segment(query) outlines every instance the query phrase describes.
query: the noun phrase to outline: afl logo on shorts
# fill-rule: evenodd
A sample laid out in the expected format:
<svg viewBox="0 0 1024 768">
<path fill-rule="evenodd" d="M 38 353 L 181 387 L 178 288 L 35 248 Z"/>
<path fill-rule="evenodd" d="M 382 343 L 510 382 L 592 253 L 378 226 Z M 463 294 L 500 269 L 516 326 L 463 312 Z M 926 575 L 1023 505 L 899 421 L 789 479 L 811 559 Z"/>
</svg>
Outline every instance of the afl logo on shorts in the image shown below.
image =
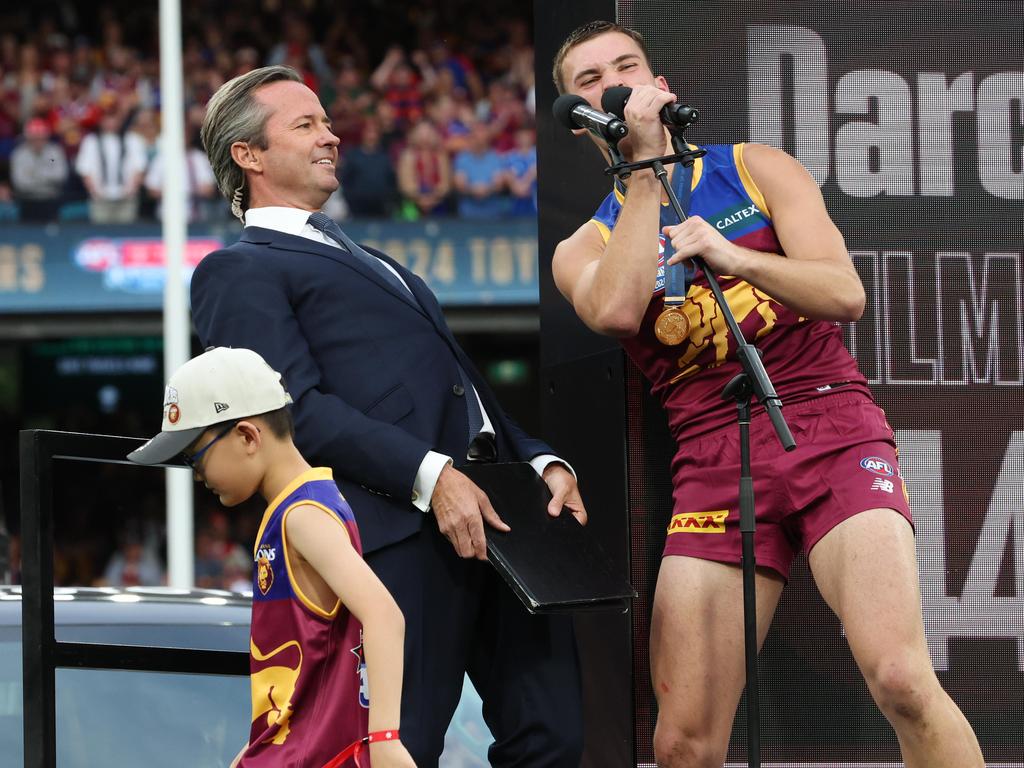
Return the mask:
<svg viewBox="0 0 1024 768">
<path fill-rule="evenodd" d="M 167 414 L 167 418 L 170 424 L 175 424 L 179 421 L 180 417 L 180 412 L 179 408 L 176 404 L 172 404 L 168 406 Z"/>
<path fill-rule="evenodd" d="M 868 457 L 861 460 L 860 465 L 863 469 L 878 475 L 887 476 L 893 476 L 895 472 L 891 465 L 886 461 L 878 457 Z"/>
</svg>

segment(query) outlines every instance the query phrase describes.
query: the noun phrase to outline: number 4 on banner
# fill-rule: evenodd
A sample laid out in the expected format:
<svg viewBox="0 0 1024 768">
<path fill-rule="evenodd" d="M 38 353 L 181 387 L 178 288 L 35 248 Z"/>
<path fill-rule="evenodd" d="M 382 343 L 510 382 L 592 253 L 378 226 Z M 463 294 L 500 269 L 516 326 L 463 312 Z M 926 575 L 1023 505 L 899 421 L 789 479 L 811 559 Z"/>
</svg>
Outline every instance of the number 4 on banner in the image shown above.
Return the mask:
<svg viewBox="0 0 1024 768">
<path fill-rule="evenodd" d="M 940 431 L 931 430 L 897 430 L 902 473 L 907 480 L 913 504 L 926 634 L 933 663 L 938 671 L 949 670 L 948 639 L 953 638 L 1016 638 L 1018 670 L 1024 671 L 1024 627 L 1019 619 L 1024 613 L 1024 509 L 1020 504 L 1019 490 L 1024 471 L 1024 431 L 1012 432 L 977 540 L 961 598 L 946 595 L 946 539 L 944 521 L 942 448 Z M 1012 541 L 1015 582 L 1013 597 L 995 596 L 1002 561 Z"/>
</svg>

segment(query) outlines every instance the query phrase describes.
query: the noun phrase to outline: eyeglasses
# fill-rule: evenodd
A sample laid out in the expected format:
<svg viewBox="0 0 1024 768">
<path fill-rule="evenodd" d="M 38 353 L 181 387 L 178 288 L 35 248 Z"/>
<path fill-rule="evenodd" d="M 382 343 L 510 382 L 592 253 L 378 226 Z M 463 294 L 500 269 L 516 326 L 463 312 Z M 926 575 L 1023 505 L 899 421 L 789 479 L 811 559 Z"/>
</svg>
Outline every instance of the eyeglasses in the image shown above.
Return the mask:
<svg viewBox="0 0 1024 768">
<path fill-rule="evenodd" d="M 194 471 L 198 472 L 202 460 L 202 456 L 216 443 L 232 431 L 239 421 L 235 420 L 229 424 L 201 449 L 190 455 L 184 452 L 181 454 L 183 462 Z"/>
</svg>

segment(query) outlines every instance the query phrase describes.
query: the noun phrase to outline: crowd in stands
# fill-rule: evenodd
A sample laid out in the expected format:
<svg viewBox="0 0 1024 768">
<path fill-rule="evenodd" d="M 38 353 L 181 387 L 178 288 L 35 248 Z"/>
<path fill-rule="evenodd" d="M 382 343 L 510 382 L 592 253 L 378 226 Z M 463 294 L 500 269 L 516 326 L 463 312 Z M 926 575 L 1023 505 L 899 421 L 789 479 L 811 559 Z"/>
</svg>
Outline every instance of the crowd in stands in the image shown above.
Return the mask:
<svg viewBox="0 0 1024 768">
<path fill-rule="evenodd" d="M 328 203 L 334 217 L 377 217 L 407 220 L 440 216 L 479 218 L 534 215 L 536 179 L 532 34 L 529 5 L 506 0 L 483 4 L 461 0 L 367 0 L 358 4 L 240 0 L 227 6 L 208 0 L 182 0 L 187 183 L 191 221 L 231 222 L 228 203 L 219 197 L 198 134 L 208 99 L 222 82 L 259 66 L 284 63 L 296 68 L 325 105 L 341 142 L 340 193 Z M 161 99 L 155 5 L 109 0 L 96 5 L 57 0 L 42 4 L 8 4 L 0 10 L 0 223 L 74 221 L 109 225 L 157 220 L 166 170 L 160 149 Z M 58 584 L 146 585 L 166 582 L 163 486 L 145 471 L 106 475 L 104 470 L 62 483 L 56 511 L 55 575 Z M 196 496 L 196 584 L 235 589 L 248 585 L 254 532 L 238 527 L 260 516 L 226 514 L 202 492 Z M 8 502 L 0 520 L 0 564 L 17 580 L 21 562 L 15 473 L 0 472 L 0 489 Z M 149 434 L 159 423 L 122 424 L 91 410 L 74 419 L 56 407 L 45 422 L 19 425 L 113 434 Z M 13 427 L 3 447 L 15 451 Z"/>
<path fill-rule="evenodd" d="M 464 0 L 385 2 L 370 0 L 355 7 L 316 2 L 284 6 L 275 0 L 242 0 L 226 8 L 207 0 L 183 0 L 186 146 L 185 175 L 191 222 L 230 219 L 227 203 L 220 199 L 198 136 L 207 100 L 222 82 L 261 65 L 284 64 L 294 67 L 325 104 L 341 143 L 340 190 L 326 208 L 333 217 L 387 217 L 405 219 L 453 215 L 472 219 L 535 215 L 536 179 L 533 53 L 528 7 L 505 0 L 484 7 Z M 42 10 L 28 8 L 0 11 L 0 168 L 0 221 L 88 221 L 99 225 L 157 220 L 165 170 L 159 141 L 161 110 L 156 14 L 121 0 L 110 0 L 87 17 L 77 4 L 64 0 Z"/>
<path fill-rule="evenodd" d="M 147 492 L 143 503 L 132 507 L 130 516 L 118 518 L 116 527 L 108 527 L 109 520 L 97 519 L 95 510 L 82 504 L 57 512 L 59 520 L 70 524 L 78 535 L 68 536 L 63 531 L 57 532 L 54 551 L 54 583 L 59 586 L 86 586 L 122 588 L 167 585 L 167 572 L 163 561 L 166 548 L 161 501 L 158 493 Z M 193 553 L 194 585 L 199 588 L 247 592 L 252 589 L 252 554 L 241 541 L 246 535 L 254 537 L 257 531 L 240 529 L 249 520 L 259 520 L 258 510 L 247 510 L 245 517 L 228 514 L 197 499 L 196 509 L 195 546 Z M 21 535 L 9 533 L 0 525 L 0 583 L 21 583 Z"/>
</svg>

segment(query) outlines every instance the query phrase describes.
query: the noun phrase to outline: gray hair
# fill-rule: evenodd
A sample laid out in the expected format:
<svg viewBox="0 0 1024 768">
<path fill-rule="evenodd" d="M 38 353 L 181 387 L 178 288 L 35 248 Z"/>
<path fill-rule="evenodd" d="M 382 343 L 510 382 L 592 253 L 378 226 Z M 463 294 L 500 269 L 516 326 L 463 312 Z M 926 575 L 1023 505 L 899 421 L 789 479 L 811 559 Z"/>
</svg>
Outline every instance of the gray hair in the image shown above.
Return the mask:
<svg viewBox="0 0 1024 768">
<path fill-rule="evenodd" d="M 252 95 L 257 89 L 273 82 L 286 80 L 302 82 L 301 75 L 291 67 L 277 65 L 256 69 L 234 78 L 221 86 L 209 100 L 200 135 L 221 194 L 230 201 L 233 215 L 244 221 L 244 211 L 248 206 L 248 191 L 245 187 L 245 173 L 235 162 L 231 154 L 231 147 L 236 142 L 244 142 L 264 150 L 268 145 L 265 129 L 271 111 Z"/>
</svg>

